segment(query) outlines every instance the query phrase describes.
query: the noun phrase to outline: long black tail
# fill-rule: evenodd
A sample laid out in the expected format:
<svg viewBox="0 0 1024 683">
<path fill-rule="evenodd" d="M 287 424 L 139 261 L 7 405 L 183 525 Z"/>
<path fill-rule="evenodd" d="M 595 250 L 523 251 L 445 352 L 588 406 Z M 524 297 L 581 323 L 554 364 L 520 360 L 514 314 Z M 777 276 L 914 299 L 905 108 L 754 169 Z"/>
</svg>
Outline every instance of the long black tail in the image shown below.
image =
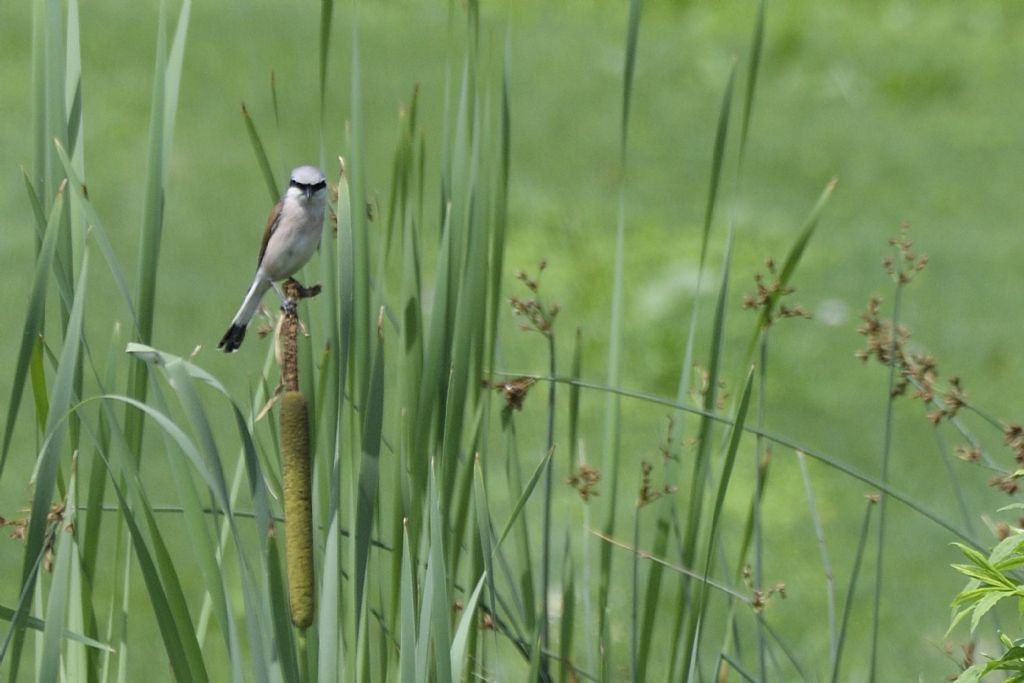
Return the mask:
<svg viewBox="0 0 1024 683">
<path fill-rule="evenodd" d="M 229 353 L 237 350 L 241 345 L 245 337 L 247 326 L 244 325 L 232 324 L 222 338 L 219 343 L 217 348 Z"/>
</svg>

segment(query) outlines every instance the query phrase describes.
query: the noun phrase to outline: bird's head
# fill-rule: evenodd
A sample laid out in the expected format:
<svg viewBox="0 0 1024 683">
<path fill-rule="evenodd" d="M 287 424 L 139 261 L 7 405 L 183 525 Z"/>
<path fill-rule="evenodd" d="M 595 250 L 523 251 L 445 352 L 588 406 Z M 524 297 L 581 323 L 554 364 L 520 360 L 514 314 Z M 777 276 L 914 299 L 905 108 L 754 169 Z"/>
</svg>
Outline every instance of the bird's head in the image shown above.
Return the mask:
<svg viewBox="0 0 1024 683">
<path fill-rule="evenodd" d="M 314 196 L 322 196 L 326 191 L 327 184 L 325 175 L 321 170 L 313 166 L 306 165 L 295 168 L 291 173 L 288 193 L 294 192 L 299 197 L 304 197 L 308 203 Z"/>
</svg>

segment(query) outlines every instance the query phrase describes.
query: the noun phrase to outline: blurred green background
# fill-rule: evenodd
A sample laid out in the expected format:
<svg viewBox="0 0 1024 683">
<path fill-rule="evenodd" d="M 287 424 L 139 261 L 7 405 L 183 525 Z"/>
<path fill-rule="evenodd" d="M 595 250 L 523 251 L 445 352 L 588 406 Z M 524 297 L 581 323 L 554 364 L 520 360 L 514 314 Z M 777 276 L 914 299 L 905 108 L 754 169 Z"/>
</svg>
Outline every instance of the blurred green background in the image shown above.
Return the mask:
<svg viewBox="0 0 1024 683">
<path fill-rule="evenodd" d="M 781 260 L 827 180 L 840 181 L 796 277 L 794 299 L 813 312 L 814 320 L 781 322 L 771 333 L 768 428 L 875 475 L 880 465 L 886 370 L 856 362 L 858 313 L 873 292 L 890 299 L 892 288 L 879 264 L 903 221 L 931 264 L 907 291 L 905 314 L 916 347 L 935 353 L 942 375 L 960 374 L 972 401 L 1007 421 L 1023 413 L 1020 294 L 1024 286 L 1021 186 L 1024 175 L 1024 5 L 1010 1 L 965 4 L 954 1 L 828 3 L 768 2 L 766 43 L 742 182 L 735 193 L 735 151 L 729 155 L 710 259 L 713 283 L 728 218 L 735 215 L 737 240 L 729 309 L 727 379 L 734 394 L 746 371 L 739 364 L 755 319 L 740 306 L 768 255 Z M 244 397 L 258 377 L 265 342 L 251 342 L 231 358 L 213 350 L 250 279 L 269 201 L 239 110 L 244 101 L 265 139 L 281 183 L 291 166 L 318 161 L 317 40 L 320 3 L 248 2 L 197 3 L 192 11 L 174 143 L 160 271 L 154 346 L 185 356 L 201 345 L 197 361 Z M 482 4 L 483 55 L 498 70 L 507 39 L 511 55 L 512 155 L 507 287 L 516 294 L 512 273 L 548 260 L 542 291 L 561 304 L 559 363 L 567 369 L 573 328 L 583 330 L 585 377 L 604 382 L 617 203 L 619 129 L 626 4 L 575 0 L 563 3 L 507 2 Z M 718 106 L 729 68 L 745 59 L 756 3 L 728 1 L 647 4 L 642 18 L 627 166 L 625 387 L 674 396 L 695 287 L 700 234 Z M 81 5 L 85 154 L 90 192 L 130 280 L 135 276 L 156 21 L 156 3 L 87 2 Z M 418 83 L 430 169 L 437 169 L 446 81 L 461 59 L 449 42 L 449 9 L 443 2 L 365 2 L 358 11 L 369 192 L 385 203 L 400 108 Z M 962 583 L 947 565 L 957 559 L 949 534 L 894 504 L 883 607 L 885 680 L 935 680 L 955 668 L 941 651 L 950 600 Z M 20 171 L 32 163 L 30 4 L 6 2 L 0 12 L 0 306 L 7 312 L 0 357 L 14 359 L 33 259 L 32 218 Z M 789 598 L 769 608 L 809 662 L 828 661 L 824 630 L 824 580 L 793 454 L 778 452 L 766 501 L 768 581 L 786 581 Z M 896 487 L 952 520 L 960 520 L 921 405 L 898 403 L 892 479 Z M 811 464 L 839 586 L 846 586 L 866 486 Z M 352 13 L 346 4 L 335 15 L 324 144 L 330 155 L 345 154 Z M 637 456 L 623 467 L 624 505 L 632 505 L 641 460 L 657 457 L 668 411 L 626 401 L 623 451 Z M 13 518 L 28 500 L 34 442 L 29 419 L 18 428 L 11 468 L 0 484 L 0 515 Z M 516 333 L 511 313 L 503 323 L 505 370 L 540 372 L 543 348 L 536 338 Z M 988 472 L 959 463 L 955 474 L 978 509 L 992 512 L 1007 499 L 987 487 Z M 102 306 L 113 284 L 101 274 L 87 315 L 92 338 L 105 338 L 118 313 Z M 587 453 L 598 459 L 602 395 L 586 394 Z M 13 577 L 22 559 L 16 541 L 0 540 L 0 574 Z M 870 614 L 867 603 L 854 612 L 850 638 L 864 638 Z M 0 367 L 0 415 L 7 411 L 12 362 Z M 270 74 L 276 79 L 281 121 L 275 123 Z M 713 299 L 708 286 L 702 311 L 709 317 Z M 0 603 L 13 604 L 11 581 Z M 707 355 L 704 333 L 696 357 Z M 436 181 L 427 191 L 436 208 Z"/>
</svg>

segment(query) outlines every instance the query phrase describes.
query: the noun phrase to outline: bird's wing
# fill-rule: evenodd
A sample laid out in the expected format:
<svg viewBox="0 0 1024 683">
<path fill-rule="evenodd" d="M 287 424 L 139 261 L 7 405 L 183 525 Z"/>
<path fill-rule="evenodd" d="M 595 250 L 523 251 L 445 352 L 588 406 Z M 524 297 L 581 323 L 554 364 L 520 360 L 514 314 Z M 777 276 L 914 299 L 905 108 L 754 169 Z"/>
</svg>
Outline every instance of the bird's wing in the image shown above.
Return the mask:
<svg viewBox="0 0 1024 683">
<path fill-rule="evenodd" d="M 281 216 L 283 201 L 279 201 L 273 208 L 270 213 L 263 237 L 257 264 L 257 269 L 261 265 L 270 239 L 277 227 Z"/>
</svg>

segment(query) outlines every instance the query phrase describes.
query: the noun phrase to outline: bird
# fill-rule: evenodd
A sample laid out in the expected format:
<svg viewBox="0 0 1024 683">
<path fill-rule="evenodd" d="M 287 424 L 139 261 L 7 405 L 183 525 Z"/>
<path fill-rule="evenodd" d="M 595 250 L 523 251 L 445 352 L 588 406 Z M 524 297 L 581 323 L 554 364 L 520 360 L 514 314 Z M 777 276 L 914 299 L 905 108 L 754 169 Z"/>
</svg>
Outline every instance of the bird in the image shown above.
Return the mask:
<svg viewBox="0 0 1024 683">
<path fill-rule="evenodd" d="M 286 308 L 294 304 L 276 283 L 290 277 L 305 265 L 317 249 L 321 239 L 327 195 L 327 184 L 325 174 L 317 167 L 305 165 L 296 168 L 291 172 L 289 185 L 283 196 L 271 210 L 263 237 L 254 278 L 242 303 L 217 348 L 229 353 L 237 350 L 243 342 L 247 327 L 258 308 L 263 296 L 270 287 L 274 288 Z"/>
</svg>

